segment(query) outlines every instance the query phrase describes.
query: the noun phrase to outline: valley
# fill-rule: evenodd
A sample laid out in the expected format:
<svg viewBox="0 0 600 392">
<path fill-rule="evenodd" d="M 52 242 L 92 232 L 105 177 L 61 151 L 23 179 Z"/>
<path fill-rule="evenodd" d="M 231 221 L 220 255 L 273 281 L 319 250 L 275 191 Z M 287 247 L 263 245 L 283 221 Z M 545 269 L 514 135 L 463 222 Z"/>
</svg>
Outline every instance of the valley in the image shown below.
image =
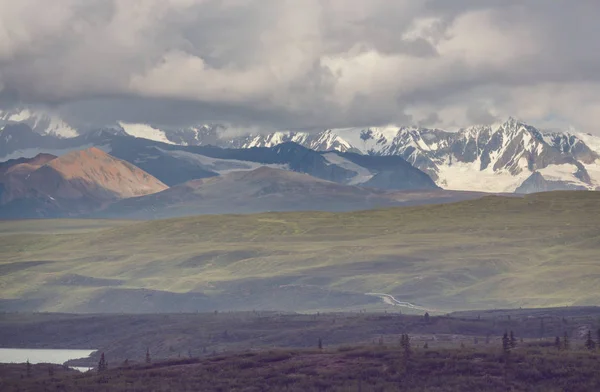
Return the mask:
<svg viewBox="0 0 600 392">
<path fill-rule="evenodd" d="M 600 60 L 600 1 L 505 1 L 231 0 L 0 0 L 0 392 L 400 392 L 591 392 L 600 390 Z"/>
</svg>

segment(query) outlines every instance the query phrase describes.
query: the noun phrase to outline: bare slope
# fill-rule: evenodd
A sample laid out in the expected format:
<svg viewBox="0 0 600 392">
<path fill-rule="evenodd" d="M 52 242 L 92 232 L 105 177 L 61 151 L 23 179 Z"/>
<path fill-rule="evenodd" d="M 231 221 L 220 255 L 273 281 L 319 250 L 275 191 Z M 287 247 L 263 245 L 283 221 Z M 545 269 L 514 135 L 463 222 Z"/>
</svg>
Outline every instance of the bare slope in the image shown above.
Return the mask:
<svg viewBox="0 0 600 392">
<path fill-rule="evenodd" d="M 600 194 L 595 192 L 555 192 L 518 198 L 492 197 L 452 204 L 386 209 L 348 213 L 313 212 L 207 216 L 144 222 L 89 233 L 62 235 L 0 235 L 3 274 L 0 279 L 4 308 L 73 311 L 164 311 L 244 309 L 323 310 L 386 307 L 378 298 L 364 293 L 387 293 L 399 300 L 442 311 L 490 307 L 592 305 L 600 303 L 600 264 L 597 257 L 600 244 Z"/>
<path fill-rule="evenodd" d="M 10 217 L 51 216 L 56 214 L 67 215 L 91 211 L 111 202 L 124 198 L 143 195 L 160 191 L 168 188 L 163 183 L 135 166 L 111 156 L 96 148 L 91 148 L 81 151 L 75 151 L 54 159 L 49 156 L 38 156 L 31 162 L 25 162 L 8 168 L 3 177 L 10 177 L 10 181 L 5 181 L 0 201 L 0 216 Z"/>
</svg>

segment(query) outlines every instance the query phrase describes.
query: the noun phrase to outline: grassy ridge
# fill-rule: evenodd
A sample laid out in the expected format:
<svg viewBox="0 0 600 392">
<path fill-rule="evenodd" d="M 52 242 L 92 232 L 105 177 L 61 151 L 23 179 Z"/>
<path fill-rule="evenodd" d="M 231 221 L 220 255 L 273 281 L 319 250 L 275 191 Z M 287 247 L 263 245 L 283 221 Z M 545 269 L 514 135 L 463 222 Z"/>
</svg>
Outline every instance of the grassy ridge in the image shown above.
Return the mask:
<svg viewBox="0 0 600 392">
<path fill-rule="evenodd" d="M 105 298 L 112 298 L 142 288 L 158 294 L 175 293 L 180 303 L 192 292 L 207 294 L 208 308 L 318 310 L 346 309 L 356 306 L 376 306 L 371 299 L 358 300 L 355 296 L 370 292 L 390 293 L 398 298 L 443 311 L 491 307 L 589 305 L 600 303 L 600 262 L 597 257 L 600 246 L 600 194 L 593 192 L 553 192 L 520 198 L 492 197 L 451 204 L 387 209 L 348 213 L 311 212 L 205 216 L 134 223 L 119 223 L 112 227 L 92 231 L 25 234 L 28 226 L 34 231 L 38 223 L 34 221 L 21 222 L 18 233 L 0 235 L 1 267 L 10 271 L 0 277 L 0 285 L 4 299 L 52 298 L 37 305 L 37 309 L 56 311 L 80 311 Z M 112 280 L 114 284 L 108 287 L 87 278 Z M 44 221 L 45 225 L 64 227 L 64 221 Z M 19 265 L 38 261 L 46 263 L 19 269 Z M 335 300 L 324 300 L 323 290 Z M 0 232 L 8 230 L 0 224 Z"/>
</svg>

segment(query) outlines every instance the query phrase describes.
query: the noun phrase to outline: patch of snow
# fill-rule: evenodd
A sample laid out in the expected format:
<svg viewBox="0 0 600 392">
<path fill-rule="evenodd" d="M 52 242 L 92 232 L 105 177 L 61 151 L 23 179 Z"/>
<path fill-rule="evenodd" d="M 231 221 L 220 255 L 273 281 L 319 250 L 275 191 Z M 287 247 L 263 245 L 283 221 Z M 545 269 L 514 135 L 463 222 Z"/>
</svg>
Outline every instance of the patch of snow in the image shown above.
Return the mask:
<svg viewBox="0 0 600 392">
<path fill-rule="evenodd" d="M 480 171 L 480 162 L 478 158 L 476 161 L 468 163 L 455 161 L 438 166 L 438 179 L 437 184 L 445 189 L 452 190 L 465 190 L 487 192 L 514 192 L 518 186 L 531 175 L 531 172 L 525 171 L 517 175 L 512 175 L 510 172 L 501 170 L 494 172 L 491 164 L 485 171 Z"/>
<path fill-rule="evenodd" d="M 596 160 L 596 161 L 590 164 L 584 164 L 584 166 L 590 177 L 593 187 L 593 188 L 597 188 L 600 187 L 600 160 Z"/>
<path fill-rule="evenodd" d="M 231 172 L 238 171 L 250 171 L 264 166 L 284 170 L 289 170 L 289 166 L 281 164 L 264 164 L 256 162 L 230 159 L 222 159 L 209 157 L 202 155 L 185 151 L 173 150 L 166 150 L 159 148 L 155 148 L 160 152 L 178 159 L 183 159 L 189 162 L 194 163 L 206 170 L 215 172 L 221 175 Z"/>
<path fill-rule="evenodd" d="M 119 124 L 124 131 L 131 136 L 138 138 L 142 138 L 165 143 L 170 144 L 175 144 L 167 138 L 165 132 L 161 130 L 146 124 L 142 124 L 130 123 L 119 122 Z"/>
<path fill-rule="evenodd" d="M 329 164 L 333 164 L 356 173 L 356 175 L 347 183 L 350 185 L 355 185 L 367 182 L 375 175 L 362 166 L 358 165 L 343 157 L 334 152 L 322 154 Z"/>
<path fill-rule="evenodd" d="M 70 138 L 78 136 L 80 134 L 76 130 L 65 122 L 59 117 L 45 110 L 33 111 L 29 109 L 22 109 L 20 110 L 0 112 L 0 122 L 5 124 L 12 123 L 24 123 L 31 127 L 35 131 L 40 134 L 50 134 L 64 138 Z"/>
<path fill-rule="evenodd" d="M 7 118 L 8 121 L 15 122 L 22 122 L 27 120 L 32 117 L 32 113 L 28 110 L 26 109 L 19 112 L 9 114 Z"/>
<path fill-rule="evenodd" d="M 400 127 L 393 125 L 382 127 L 358 128 L 344 128 L 332 129 L 331 132 L 337 135 L 341 139 L 345 141 L 348 145 L 357 149 L 363 153 L 368 153 L 372 151 L 378 153 L 382 151 L 386 147 L 388 147 L 392 140 L 398 135 Z M 372 134 L 372 138 L 364 141 L 361 137 L 362 131 L 370 131 Z"/>
<path fill-rule="evenodd" d="M 324 145 L 326 147 L 321 147 L 322 150 L 329 151 L 333 150 L 336 146 L 342 147 L 341 149 L 347 151 L 353 147 L 345 140 L 332 131 L 328 130 L 321 133 L 319 137 L 315 143 L 314 142 L 314 147 L 320 146 Z"/>
<path fill-rule="evenodd" d="M 600 154 L 600 136 L 597 136 L 585 133 L 577 133 L 575 136 L 579 138 L 581 140 L 593 151 L 599 154 Z"/>
<path fill-rule="evenodd" d="M 565 181 L 573 183 L 577 185 L 587 186 L 588 185 L 575 177 L 574 175 L 578 170 L 577 166 L 573 164 L 562 164 L 558 165 L 549 165 L 542 169 L 537 171 L 547 180 L 552 181 Z"/>
</svg>

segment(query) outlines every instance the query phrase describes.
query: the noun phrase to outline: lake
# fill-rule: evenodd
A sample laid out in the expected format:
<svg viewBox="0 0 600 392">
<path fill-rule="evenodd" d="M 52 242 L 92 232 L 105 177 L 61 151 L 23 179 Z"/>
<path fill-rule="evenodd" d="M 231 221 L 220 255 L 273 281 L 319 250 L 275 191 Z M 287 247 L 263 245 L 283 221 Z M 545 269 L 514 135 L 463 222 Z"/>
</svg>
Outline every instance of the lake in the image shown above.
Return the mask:
<svg viewBox="0 0 600 392">
<path fill-rule="evenodd" d="M 84 350 L 62 349 L 24 349 L 0 348 L 0 363 L 25 363 L 28 359 L 31 364 L 42 363 L 63 364 L 69 360 L 85 358 L 91 355 L 95 350 Z M 88 370 L 88 368 L 75 368 L 78 370 L 83 371 Z"/>
</svg>

